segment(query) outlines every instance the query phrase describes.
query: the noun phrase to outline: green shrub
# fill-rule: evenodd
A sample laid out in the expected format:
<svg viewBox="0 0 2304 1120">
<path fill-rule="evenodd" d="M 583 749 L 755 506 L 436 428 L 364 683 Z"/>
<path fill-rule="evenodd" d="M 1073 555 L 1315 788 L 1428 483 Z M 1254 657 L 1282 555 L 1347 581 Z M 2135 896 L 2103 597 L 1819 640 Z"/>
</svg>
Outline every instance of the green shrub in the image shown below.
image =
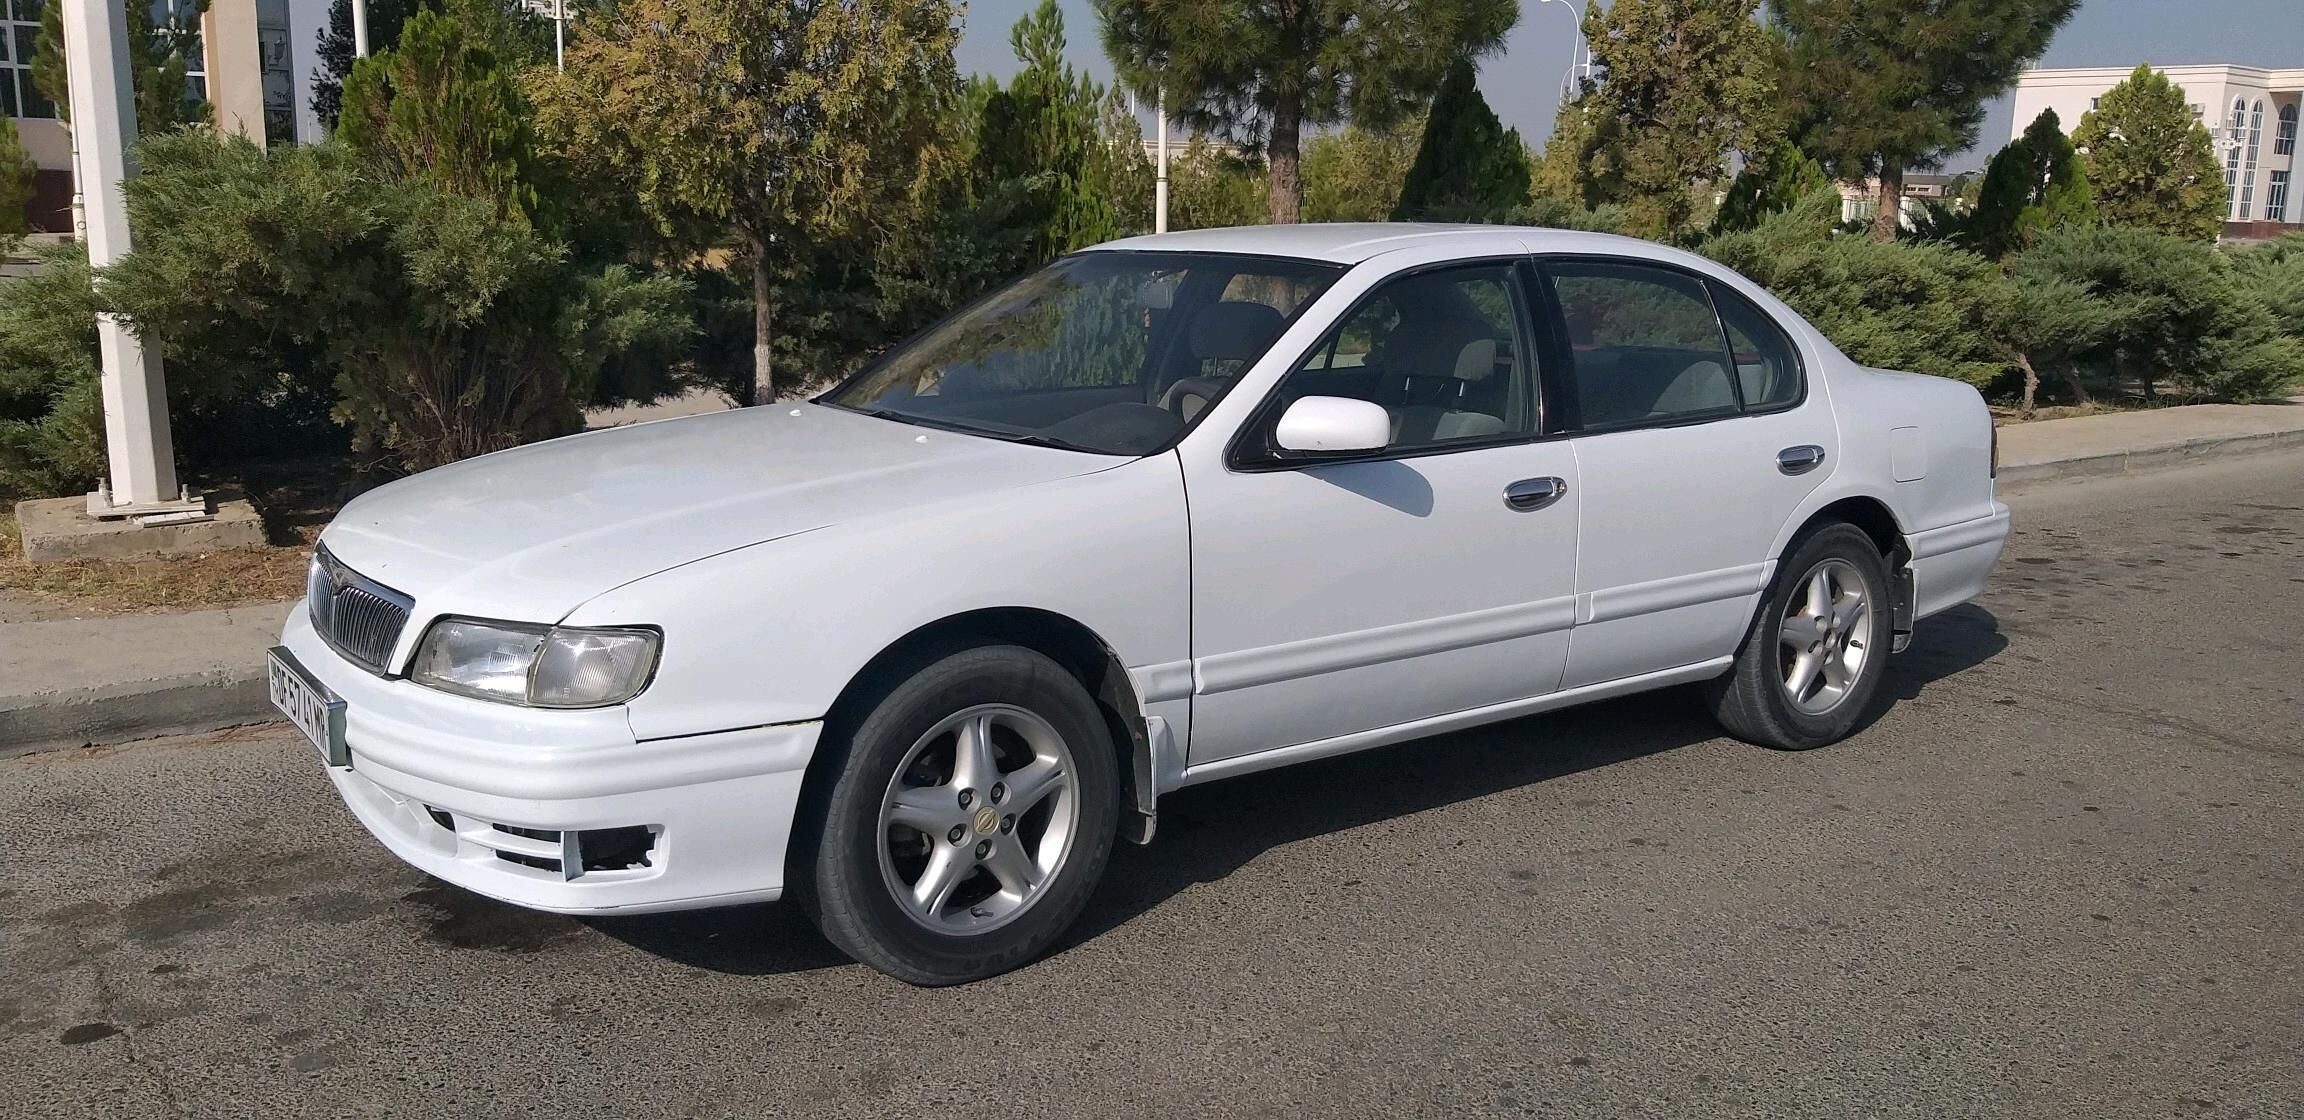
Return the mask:
<svg viewBox="0 0 2304 1120">
<path fill-rule="evenodd" d="M 2304 376 L 2304 339 L 2282 332 L 2282 324 L 2261 292 L 2278 288 L 2279 264 L 2243 271 L 2233 255 L 2195 241 L 2142 229 L 2116 227 L 2051 231 L 2010 264 L 2018 277 L 2065 280 L 2083 286 L 2110 310 L 2112 325 L 2103 343 L 2088 355 L 2107 367 L 2115 383 L 2140 382 L 2149 397 L 2166 388 L 2183 397 L 2247 401 L 2283 396 Z"/>
<path fill-rule="evenodd" d="M 0 492 L 22 496 L 42 496 L 90 489 L 103 468 L 102 411 L 96 361 L 95 300 L 84 255 L 76 245 L 46 251 L 41 270 L 27 277 L 0 282 Z"/>
<path fill-rule="evenodd" d="M 2277 240 L 2236 251 L 2231 254 L 2236 279 L 2274 315 L 2284 334 L 2304 339 L 2304 233 L 2290 233 Z"/>
<path fill-rule="evenodd" d="M 1804 316 L 1851 358 L 1866 365 L 1936 374 L 1986 386 L 2012 368 L 2006 346 L 1987 329 L 1999 274 L 1984 258 L 1939 243 L 1875 241 L 1832 233 L 1840 210 L 1837 192 L 1826 188 L 1787 210 L 1764 218 L 1752 230 L 1712 237 L 1701 251 L 1763 285 Z"/>
</svg>

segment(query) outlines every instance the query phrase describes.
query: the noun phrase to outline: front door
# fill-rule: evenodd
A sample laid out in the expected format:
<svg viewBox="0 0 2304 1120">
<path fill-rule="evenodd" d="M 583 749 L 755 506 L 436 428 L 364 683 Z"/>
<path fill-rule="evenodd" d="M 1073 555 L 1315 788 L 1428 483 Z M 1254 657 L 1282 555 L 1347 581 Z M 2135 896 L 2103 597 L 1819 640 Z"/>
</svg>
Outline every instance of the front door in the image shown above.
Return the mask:
<svg viewBox="0 0 2304 1120">
<path fill-rule="evenodd" d="M 1397 277 L 1373 289 L 1283 380 L 1222 459 L 1187 460 L 1186 481 L 1192 530 L 1195 698 L 1188 760 L 1195 765 L 1530 697 L 1556 689 L 1565 665 L 1573 605 L 1579 490 L 1573 450 L 1565 440 L 1542 441 L 1529 305 L 1511 262 L 1444 267 Z M 1285 404 L 1309 395 L 1374 400 L 1392 414 L 1393 440 L 1382 452 L 1343 462 L 1289 463 L 1272 456 L 1269 434 Z"/>
</svg>

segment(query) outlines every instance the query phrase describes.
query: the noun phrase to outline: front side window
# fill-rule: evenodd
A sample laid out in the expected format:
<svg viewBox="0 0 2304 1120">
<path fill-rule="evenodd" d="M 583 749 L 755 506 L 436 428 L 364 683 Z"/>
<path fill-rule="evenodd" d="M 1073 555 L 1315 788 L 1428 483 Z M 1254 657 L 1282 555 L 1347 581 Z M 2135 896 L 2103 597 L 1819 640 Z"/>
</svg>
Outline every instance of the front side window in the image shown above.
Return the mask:
<svg viewBox="0 0 2304 1120">
<path fill-rule="evenodd" d="M 1684 421 L 1737 414 L 1740 400 L 1732 371 L 1738 369 L 1704 283 L 1689 275 L 1640 265 L 1575 261 L 1547 265 L 1545 271 L 1557 300 L 1574 364 L 1565 386 L 1575 400 L 1582 427 L 1589 429 Z"/>
<path fill-rule="evenodd" d="M 2294 152 L 2297 135 L 2299 108 L 2295 102 L 2280 106 L 2278 113 L 2274 147 L 2274 155 L 2289 155 Z"/>
<path fill-rule="evenodd" d="M 1473 444 L 1534 433 L 1537 410 L 1532 352 L 1524 333 L 1520 290 L 1510 264 L 1484 264 L 1417 273 L 1389 281 L 1372 293 L 1287 376 L 1263 421 L 1267 430 L 1287 404 L 1307 396 L 1330 396 L 1370 401 L 1384 407 L 1392 422 L 1388 452 Z"/>
<path fill-rule="evenodd" d="M 916 424 L 1113 455 L 1141 455 L 1160 450 L 1274 343 L 1295 314 L 1341 273 L 1337 265 L 1222 254 L 1091 252 L 1068 257 L 985 298 L 896 349 L 817 400 L 833 406 Z"/>
</svg>

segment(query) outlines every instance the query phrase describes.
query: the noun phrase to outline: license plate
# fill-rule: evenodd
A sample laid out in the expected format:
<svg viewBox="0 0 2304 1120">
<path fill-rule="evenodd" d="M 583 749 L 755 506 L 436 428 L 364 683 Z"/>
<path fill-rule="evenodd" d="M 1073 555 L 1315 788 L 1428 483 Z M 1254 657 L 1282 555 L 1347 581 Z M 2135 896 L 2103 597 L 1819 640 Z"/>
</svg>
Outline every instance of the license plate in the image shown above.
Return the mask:
<svg viewBox="0 0 2304 1120">
<path fill-rule="evenodd" d="M 285 647 L 273 647 L 268 654 L 269 699 L 312 743 L 328 766 L 349 767 L 351 762 L 345 739 L 345 703 L 316 681 Z"/>
</svg>

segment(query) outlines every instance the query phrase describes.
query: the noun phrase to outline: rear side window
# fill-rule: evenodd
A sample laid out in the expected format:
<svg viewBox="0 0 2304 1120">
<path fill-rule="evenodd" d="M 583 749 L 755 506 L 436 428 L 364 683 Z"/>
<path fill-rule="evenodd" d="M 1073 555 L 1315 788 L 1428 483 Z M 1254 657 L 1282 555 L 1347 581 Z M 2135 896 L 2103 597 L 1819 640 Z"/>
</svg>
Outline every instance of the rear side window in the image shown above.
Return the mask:
<svg viewBox="0 0 2304 1120">
<path fill-rule="evenodd" d="M 1571 261 L 1545 264 L 1545 272 L 1557 298 L 1573 362 L 1567 388 L 1575 400 L 1582 426 L 1589 429 L 1676 422 L 1737 414 L 1740 406 L 1733 361 L 1706 286 L 1696 278 L 1673 271 L 1632 264 Z"/>
<path fill-rule="evenodd" d="M 1801 370 L 1797 348 L 1773 320 L 1740 296 L 1711 283 L 1714 302 L 1731 346 L 1744 407 L 1748 411 L 1762 411 L 1791 405 L 1801 397 Z"/>
</svg>

